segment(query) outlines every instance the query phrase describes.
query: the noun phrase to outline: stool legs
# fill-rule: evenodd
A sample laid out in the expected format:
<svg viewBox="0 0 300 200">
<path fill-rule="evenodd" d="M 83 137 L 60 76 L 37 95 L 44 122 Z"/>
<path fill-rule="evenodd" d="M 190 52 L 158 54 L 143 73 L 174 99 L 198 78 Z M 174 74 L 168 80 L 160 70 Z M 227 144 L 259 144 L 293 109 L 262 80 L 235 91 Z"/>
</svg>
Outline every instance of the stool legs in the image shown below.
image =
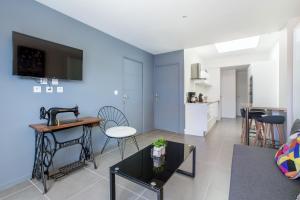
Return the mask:
<svg viewBox="0 0 300 200">
<path fill-rule="evenodd" d="M 245 142 L 245 120 L 243 117 L 242 122 L 242 130 L 241 139 L 241 143 L 244 144 Z"/>
<path fill-rule="evenodd" d="M 247 140 L 246 139 L 247 135 L 246 137 L 246 126 L 247 128 L 246 124 L 247 122 L 245 118 L 243 118 L 242 121 L 242 127 L 241 142 L 243 144 L 245 144 Z M 252 124 L 252 119 L 248 121 L 248 125 L 250 125 L 247 127 L 251 128 Z"/>
<path fill-rule="evenodd" d="M 276 147 L 275 135 L 274 130 L 276 127 L 276 131 L 278 135 L 279 143 L 281 146 L 284 142 L 283 124 L 278 124 L 264 123 L 258 120 L 254 119 L 256 135 L 254 139 L 254 144 L 260 144 L 265 147 L 267 146 L 267 142 L 268 138 L 270 139 L 272 143 L 272 147 Z M 243 145 L 246 141 L 246 129 L 247 125 L 246 123 L 250 124 L 249 125 L 248 127 L 252 127 L 252 125 L 253 119 L 251 119 L 247 122 L 245 118 L 243 118 L 242 121 L 242 125 L 241 142 Z M 138 149 L 139 149 L 136 142 L 135 138 L 133 138 L 134 141 Z"/>
<path fill-rule="evenodd" d="M 267 145 L 267 135 L 269 132 L 270 126 L 267 124 L 261 123 L 262 125 L 262 129 L 261 130 L 263 134 L 263 146 L 266 147 Z"/>
<path fill-rule="evenodd" d="M 270 124 L 270 131 L 272 143 L 272 146 L 275 147 L 275 139 L 274 132 L 274 128 L 273 124 Z"/>
<path fill-rule="evenodd" d="M 259 123 L 259 121 L 258 123 L 255 119 L 255 128 L 256 134 L 254 142 L 256 145 L 258 142 L 259 141 L 262 139 L 261 131 L 261 127 Z"/>
<path fill-rule="evenodd" d="M 282 125 L 278 124 L 267 124 L 261 123 L 262 128 L 261 129 L 261 130 L 263 134 L 263 143 L 266 148 L 267 144 L 268 137 L 269 138 L 271 139 L 272 147 L 276 147 L 275 135 L 274 128 L 276 128 L 278 136 L 279 141 L 279 145 L 282 145 L 284 142 L 284 138 Z"/>
<path fill-rule="evenodd" d="M 254 139 L 254 144 L 257 144 L 259 140 L 262 140 L 264 138 L 262 134 L 264 133 L 263 128 L 264 130 L 264 126 L 263 123 L 260 123 L 256 120 L 254 120 L 255 126 L 256 135 Z M 246 119 L 243 118 L 242 123 L 242 127 L 241 142 L 243 145 L 246 141 Z M 252 128 L 253 119 L 252 119 L 248 121 L 249 126 L 248 127 Z"/>
<path fill-rule="evenodd" d="M 284 126 L 280 125 L 277 124 L 275 125 L 278 133 L 279 139 L 279 143 L 281 146 L 284 142 L 283 127 Z M 282 128 L 279 128 L 280 127 Z"/>
</svg>

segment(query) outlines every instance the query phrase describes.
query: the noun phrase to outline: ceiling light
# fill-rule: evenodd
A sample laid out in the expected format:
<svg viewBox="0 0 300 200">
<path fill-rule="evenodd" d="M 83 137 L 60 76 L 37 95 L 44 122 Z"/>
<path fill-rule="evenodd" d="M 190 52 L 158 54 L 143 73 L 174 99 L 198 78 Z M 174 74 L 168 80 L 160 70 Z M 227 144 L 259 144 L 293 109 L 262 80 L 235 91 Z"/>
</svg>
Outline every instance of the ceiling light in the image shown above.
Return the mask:
<svg viewBox="0 0 300 200">
<path fill-rule="evenodd" d="M 184 19 L 188 17 L 185 15 L 182 16 L 183 20 Z"/>
<path fill-rule="evenodd" d="M 219 53 L 223 53 L 235 51 L 249 49 L 255 48 L 258 46 L 260 38 L 260 36 L 255 36 L 253 37 L 252 37 L 241 39 L 231 41 L 227 42 L 217 43 L 215 45 Z"/>
</svg>

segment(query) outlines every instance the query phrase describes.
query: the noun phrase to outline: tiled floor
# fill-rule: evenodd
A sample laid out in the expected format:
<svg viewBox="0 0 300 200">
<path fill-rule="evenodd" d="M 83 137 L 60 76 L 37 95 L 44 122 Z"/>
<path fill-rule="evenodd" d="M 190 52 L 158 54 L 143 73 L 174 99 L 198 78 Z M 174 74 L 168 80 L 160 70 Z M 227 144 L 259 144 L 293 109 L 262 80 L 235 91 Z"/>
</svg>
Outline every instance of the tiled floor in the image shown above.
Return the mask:
<svg viewBox="0 0 300 200">
<path fill-rule="evenodd" d="M 164 199 L 169 200 L 227 200 L 229 192 L 231 162 L 233 145 L 240 142 L 240 120 L 221 120 L 206 137 L 198 137 L 175 134 L 163 131 L 155 131 L 138 136 L 138 142 L 141 147 L 144 147 L 151 143 L 155 138 L 162 136 L 169 140 L 193 144 L 197 146 L 197 169 L 196 178 L 193 179 L 179 174 L 174 174 L 172 178 L 169 180 L 164 189 Z M 46 195 L 41 195 L 41 184 L 36 181 L 27 181 L 0 193 L 0 200 L 11 200 L 15 199 L 30 200 L 46 199 L 57 200 L 109 200 L 109 189 L 108 168 L 120 160 L 120 155 L 118 149 L 112 149 L 101 156 L 97 156 L 96 160 L 99 168 L 96 170 L 90 165 L 54 183 L 49 181 L 50 189 Z M 153 200 L 157 198 L 154 193 L 130 182 L 118 177 L 115 182 L 118 184 L 117 191 L 117 199 L 122 200 Z M 135 146 L 131 144 L 126 146 L 126 157 L 136 152 Z M 182 167 L 184 169 L 190 167 L 191 160 L 187 160 Z"/>
</svg>

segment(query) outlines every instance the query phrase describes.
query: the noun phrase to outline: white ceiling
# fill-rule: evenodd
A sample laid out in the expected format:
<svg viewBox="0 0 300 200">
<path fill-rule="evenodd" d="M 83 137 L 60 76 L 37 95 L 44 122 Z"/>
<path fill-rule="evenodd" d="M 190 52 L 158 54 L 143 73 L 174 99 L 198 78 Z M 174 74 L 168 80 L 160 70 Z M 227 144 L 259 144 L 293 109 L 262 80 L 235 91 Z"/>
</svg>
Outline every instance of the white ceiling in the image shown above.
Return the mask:
<svg viewBox="0 0 300 200">
<path fill-rule="evenodd" d="M 216 48 L 214 44 L 206 45 L 198 47 L 193 48 L 201 58 L 202 59 L 207 60 L 214 59 L 218 59 L 230 56 L 249 55 L 259 54 L 266 53 L 270 53 L 280 38 L 280 33 L 278 32 L 275 32 L 271 33 L 260 35 L 260 39 L 257 48 L 242 50 L 224 53 L 219 53 Z"/>
<path fill-rule="evenodd" d="M 275 31 L 282 29 L 289 19 L 300 15 L 300 0 L 36 0 L 39 2 L 95 28 L 115 37 L 149 52 L 155 54 L 187 48 L 252 36 Z M 181 16 L 187 16 L 184 20 Z"/>
</svg>

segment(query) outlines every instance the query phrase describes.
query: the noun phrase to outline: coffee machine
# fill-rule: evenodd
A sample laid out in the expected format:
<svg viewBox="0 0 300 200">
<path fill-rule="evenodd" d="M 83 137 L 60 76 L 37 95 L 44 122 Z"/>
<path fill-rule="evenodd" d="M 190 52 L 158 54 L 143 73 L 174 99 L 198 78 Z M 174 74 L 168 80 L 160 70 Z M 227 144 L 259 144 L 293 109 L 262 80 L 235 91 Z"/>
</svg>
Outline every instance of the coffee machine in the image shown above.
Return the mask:
<svg viewBox="0 0 300 200">
<path fill-rule="evenodd" d="M 194 92 L 188 92 L 187 95 L 187 102 L 190 103 L 195 103 L 195 101 L 196 93 Z"/>
</svg>

